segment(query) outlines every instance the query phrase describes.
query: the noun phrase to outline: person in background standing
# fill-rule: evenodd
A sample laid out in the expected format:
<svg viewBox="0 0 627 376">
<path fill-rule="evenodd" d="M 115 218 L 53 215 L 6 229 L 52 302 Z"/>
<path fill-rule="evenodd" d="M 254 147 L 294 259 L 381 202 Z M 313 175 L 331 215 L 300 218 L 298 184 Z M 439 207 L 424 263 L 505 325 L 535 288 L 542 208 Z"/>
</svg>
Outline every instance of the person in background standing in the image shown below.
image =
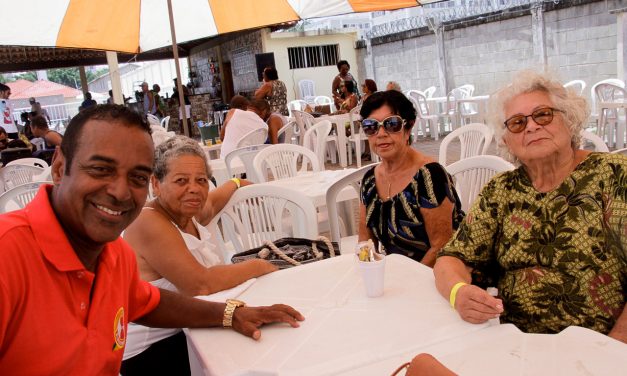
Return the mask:
<svg viewBox="0 0 627 376">
<path fill-rule="evenodd" d="M 272 67 L 266 67 L 263 72 L 263 78 L 264 84 L 254 93 L 254 98 L 260 100 L 265 100 L 269 103 L 272 113 L 277 113 L 286 116 L 288 115 L 287 102 L 287 91 L 285 83 L 278 79 L 278 73 L 276 69 Z"/>
<path fill-rule="evenodd" d="M 189 89 L 184 85 L 182 86 L 183 92 L 183 99 L 185 107 L 185 116 L 187 120 L 188 133 L 191 137 L 192 131 L 191 124 L 192 126 L 191 117 L 191 103 L 189 99 Z M 183 115 L 180 109 L 180 104 L 177 79 L 175 78 L 173 79 L 174 85 L 174 92 L 170 100 L 170 104 L 175 103 L 179 111 L 179 120 L 180 134 L 184 135 L 183 123 L 181 119 L 183 119 Z"/>
<path fill-rule="evenodd" d="M 153 84 L 153 90 L 152 88 L 153 95 L 157 109 L 157 115 L 161 117 L 165 116 L 167 112 L 162 98 L 159 93 L 160 91 L 160 86 L 157 84 Z"/>
<path fill-rule="evenodd" d="M 349 72 L 350 68 L 350 64 L 345 60 L 341 60 L 337 62 L 337 66 L 339 73 L 333 80 L 332 85 L 332 94 L 336 108 L 339 110 L 345 98 L 341 89 L 340 86 L 343 82 L 348 81 L 353 81 L 354 92 L 357 96 L 359 98 L 358 84 L 354 77 Z"/>
<path fill-rule="evenodd" d="M 29 102 L 31 106 L 31 112 L 36 112 L 35 116 L 41 116 L 45 117 L 48 122 L 50 122 L 50 117 L 46 109 L 41 107 L 41 105 L 39 102 L 38 103 L 34 97 L 29 97 Z"/>
<path fill-rule="evenodd" d="M 145 116 L 149 115 L 156 115 L 157 108 L 153 92 L 149 90 L 148 82 L 142 82 L 141 86 L 143 97 L 143 112 Z"/>
<path fill-rule="evenodd" d="M 92 99 L 92 96 L 90 92 L 85 92 L 84 96 L 85 98 L 86 99 L 82 102 L 80 108 L 79 106 L 79 111 L 81 111 L 97 105 L 97 103 L 96 101 Z"/>
<path fill-rule="evenodd" d="M 9 86 L 0 83 L 0 112 L 2 119 L 0 122 L 0 126 L 4 127 L 7 134 L 10 139 L 18 139 L 19 135 L 18 130 L 13 120 L 12 114 L 12 110 L 9 101 L 9 97 L 11 94 L 11 90 Z"/>
</svg>

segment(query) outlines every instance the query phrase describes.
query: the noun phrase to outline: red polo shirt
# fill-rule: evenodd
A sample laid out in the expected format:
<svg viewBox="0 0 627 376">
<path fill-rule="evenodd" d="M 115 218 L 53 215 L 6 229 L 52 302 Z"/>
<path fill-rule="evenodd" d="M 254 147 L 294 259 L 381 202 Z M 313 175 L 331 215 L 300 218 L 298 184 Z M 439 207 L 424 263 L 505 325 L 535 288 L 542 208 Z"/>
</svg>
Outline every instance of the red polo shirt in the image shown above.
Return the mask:
<svg viewBox="0 0 627 376">
<path fill-rule="evenodd" d="M 153 310 L 159 303 L 159 290 L 139 278 L 135 257 L 129 246 L 121 239 L 107 244 L 100 257 L 96 274 L 85 269 L 70 245 L 50 205 L 49 198 L 51 186 L 42 187 L 33 201 L 24 209 L 0 216 L 0 375 L 101 374 L 118 375 L 124 348 L 127 324 Z"/>
</svg>

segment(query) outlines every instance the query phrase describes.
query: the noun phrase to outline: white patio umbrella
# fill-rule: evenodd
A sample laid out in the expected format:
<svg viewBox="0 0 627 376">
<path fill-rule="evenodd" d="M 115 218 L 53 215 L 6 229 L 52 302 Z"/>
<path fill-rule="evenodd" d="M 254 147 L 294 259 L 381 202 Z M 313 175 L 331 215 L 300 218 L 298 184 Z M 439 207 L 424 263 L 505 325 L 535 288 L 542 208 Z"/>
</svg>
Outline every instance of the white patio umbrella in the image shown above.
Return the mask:
<svg viewBox="0 0 627 376">
<path fill-rule="evenodd" d="M 137 53 L 171 45 L 175 47 L 177 41 L 184 42 L 231 32 L 279 24 L 309 18 L 322 17 L 359 12 L 400 9 L 440 1 L 434 0 L 209 0 L 0 0 L 1 9 L 9 16 L 3 18 L 3 26 L 0 41 L 0 45 L 14 45 L 80 48 Z M 179 97 L 183 96 L 178 63 L 178 49 L 172 48 L 177 69 Z"/>
</svg>

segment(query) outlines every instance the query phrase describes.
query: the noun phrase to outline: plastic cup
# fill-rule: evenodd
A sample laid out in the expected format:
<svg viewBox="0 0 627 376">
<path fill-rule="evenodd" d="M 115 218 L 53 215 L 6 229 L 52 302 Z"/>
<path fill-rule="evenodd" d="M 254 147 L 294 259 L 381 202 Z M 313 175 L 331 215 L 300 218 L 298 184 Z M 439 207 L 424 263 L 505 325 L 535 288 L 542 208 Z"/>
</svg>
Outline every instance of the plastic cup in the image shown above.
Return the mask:
<svg viewBox="0 0 627 376">
<path fill-rule="evenodd" d="M 369 297 L 378 297 L 383 295 L 384 289 L 385 259 L 385 257 L 377 254 L 378 261 L 360 261 L 357 257 L 357 265 L 363 280 L 366 291 L 366 295 Z"/>
<path fill-rule="evenodd" d="M 208 146 L 212 146 L 213 144 L 213 140 L 209 139 L 206 139 L 205 141 L 205 145 Z"/>
</svg>

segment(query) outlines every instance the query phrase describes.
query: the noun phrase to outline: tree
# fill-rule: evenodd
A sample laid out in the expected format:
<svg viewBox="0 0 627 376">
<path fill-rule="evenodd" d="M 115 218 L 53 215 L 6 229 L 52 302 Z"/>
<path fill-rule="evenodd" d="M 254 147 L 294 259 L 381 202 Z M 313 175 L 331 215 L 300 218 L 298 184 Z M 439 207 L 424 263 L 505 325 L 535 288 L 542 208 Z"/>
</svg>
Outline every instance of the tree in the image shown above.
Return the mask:
<svg viewBox="0 0 627 376">
<path fill-rule="evenodd" d="M 48 77 L 50 81 L 58 83 L 78 89 L 79 89 L 81 85 L 79 69 L 77 68 L 60 68 L 58 69 L 51 69 L 47 71 Z M 88 82 L 98 77 L 109 70 L 105 68 L 106 69 L 101 69 L 94 73 L 90 71 L 86 71 L 86 77 Z"/>
</svg>

